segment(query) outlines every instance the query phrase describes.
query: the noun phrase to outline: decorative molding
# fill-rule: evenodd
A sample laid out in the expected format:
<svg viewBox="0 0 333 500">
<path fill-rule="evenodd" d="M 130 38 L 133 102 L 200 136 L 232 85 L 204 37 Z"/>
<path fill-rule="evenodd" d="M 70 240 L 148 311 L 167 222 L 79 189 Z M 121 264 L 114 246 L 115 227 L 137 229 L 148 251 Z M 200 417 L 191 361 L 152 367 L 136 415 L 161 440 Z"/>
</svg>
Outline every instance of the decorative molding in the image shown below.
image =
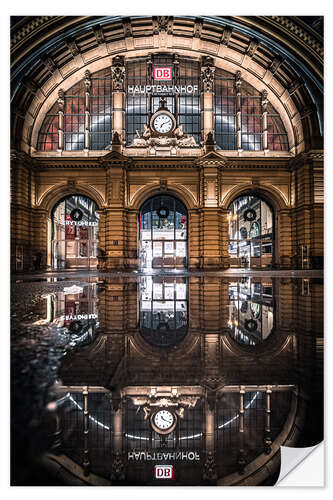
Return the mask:
<svg viewBox="0 0 333 500">
<path fill-rule="evenodd" d="M 99 25 L 97 25 L 93 27 L 93 29 L 97 43 L 98 45 L 105 43 L 105 40 L 103 30 L 101 26 Z"/>
<path fill-rule="evenodd" d="M 65 41 L 65 42 L 73 57 L 75 57 L 80 54 L 80 51 L 77 45 L 75 40 L 70 38 Z"/>
<path fill-rule="evenodd" d="M 112 80 L 113 90 L 123 90 L 123 86 L 125 77 L 125 66 L 124 57 L 122 56 L 117 56 L 113 58 L 112 63 L 111 69 L 112 73 Z"/>
</svg>

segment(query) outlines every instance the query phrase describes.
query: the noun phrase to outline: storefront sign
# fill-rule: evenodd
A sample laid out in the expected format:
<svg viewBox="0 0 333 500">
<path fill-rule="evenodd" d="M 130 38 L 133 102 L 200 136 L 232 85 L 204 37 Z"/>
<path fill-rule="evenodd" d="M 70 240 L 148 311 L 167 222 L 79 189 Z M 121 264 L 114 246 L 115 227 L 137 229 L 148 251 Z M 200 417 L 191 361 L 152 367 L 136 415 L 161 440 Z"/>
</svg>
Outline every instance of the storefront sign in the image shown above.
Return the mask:
<svg viewBox="0 0 333 500">
<path fill-rule="evenodd" d="M 178 461 L 200 461 L 200 456 L 199 452 L 188 451 L 168 452 L 153 452 L 141 451 L 139 452 L 133 451 L 128 453 L 128 461 L 159 461 L 163 460 Z"/>
<path fill-rule="evenodd" d="M 98 222 L 79 221 L 67 220 L 66 220 L 65 223 L 66 226 L 71 226 L 75 225 L 80 226 L 97 226 Z"/>
<path fill-rule="evenodd" d="M 151 94 L 149 93 L 157 94 L 161 93 L 182 94 L 198 94 L 199 90 L 198 85 L 128 85 L 128 94 Z"/>
</svg>

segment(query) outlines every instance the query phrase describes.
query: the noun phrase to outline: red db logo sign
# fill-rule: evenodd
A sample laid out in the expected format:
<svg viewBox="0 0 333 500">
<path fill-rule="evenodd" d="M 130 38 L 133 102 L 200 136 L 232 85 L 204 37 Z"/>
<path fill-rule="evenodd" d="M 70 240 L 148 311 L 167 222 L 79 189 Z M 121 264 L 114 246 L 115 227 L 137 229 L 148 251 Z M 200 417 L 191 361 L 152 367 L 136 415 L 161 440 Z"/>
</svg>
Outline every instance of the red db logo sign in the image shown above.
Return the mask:
<svg viewBox="0 0 333 500">
<path fill-rule="evenodd" d="M 172 68 L 170 67 L 155 67 L 154 70 L 154 80 L 172 80 Z"/>
<path fill-rule="evenodd" d="M 154 469 L 154 473 L 155 479 L 172 479 L 173 477 L 173 466 L 171 465 L 155 465 Z"/>
</svg>

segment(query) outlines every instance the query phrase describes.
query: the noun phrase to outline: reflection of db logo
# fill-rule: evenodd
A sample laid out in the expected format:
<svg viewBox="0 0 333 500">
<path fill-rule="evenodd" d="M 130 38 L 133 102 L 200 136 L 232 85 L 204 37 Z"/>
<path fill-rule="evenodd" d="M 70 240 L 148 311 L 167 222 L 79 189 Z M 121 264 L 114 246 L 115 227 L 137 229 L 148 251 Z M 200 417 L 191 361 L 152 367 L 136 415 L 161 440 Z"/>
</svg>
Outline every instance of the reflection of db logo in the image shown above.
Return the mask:
<svg viewBox="0 0 333 500">
<path fill-rule="evenodd" d="M 172 80 L 172 68 L 170 67 L 155 67 L 154 70 L 154 80 Z"/>
<path fill-rule="evenodd" d="M 172 479 L 173 477 L 173 466 L 171 465 L 155 465 L 155 479 Z"/>
</svg>

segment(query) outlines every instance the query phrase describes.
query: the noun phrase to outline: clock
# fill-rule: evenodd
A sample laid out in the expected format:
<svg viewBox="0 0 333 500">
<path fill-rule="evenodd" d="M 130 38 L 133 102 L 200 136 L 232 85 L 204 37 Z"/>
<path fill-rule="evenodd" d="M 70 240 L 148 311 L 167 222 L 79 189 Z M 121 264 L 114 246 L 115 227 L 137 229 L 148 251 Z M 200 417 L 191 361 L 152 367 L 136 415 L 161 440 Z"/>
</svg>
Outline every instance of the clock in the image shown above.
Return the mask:
<svg viewBox="0 0 333 500">
<path fill-rule="evenodd" d="M 151 417 L 151 423 L 152 427 L 157 433 L 162 434 L 167 434 L 171 432 L 175 429 L 177 422 L 177 418 L 174 413 L 170 411 L 165 409 L 161 409 L 154 413 Z"/>
<path fill-rule="evenodd" d="M 173 115 L 167 109 L 158 111 L 152 116 L 150 124 L 153 130 L 160 135 L 166 135 L 170 133 L 174 130 L 176 125 L 176 121 Z"/>
</svg>

